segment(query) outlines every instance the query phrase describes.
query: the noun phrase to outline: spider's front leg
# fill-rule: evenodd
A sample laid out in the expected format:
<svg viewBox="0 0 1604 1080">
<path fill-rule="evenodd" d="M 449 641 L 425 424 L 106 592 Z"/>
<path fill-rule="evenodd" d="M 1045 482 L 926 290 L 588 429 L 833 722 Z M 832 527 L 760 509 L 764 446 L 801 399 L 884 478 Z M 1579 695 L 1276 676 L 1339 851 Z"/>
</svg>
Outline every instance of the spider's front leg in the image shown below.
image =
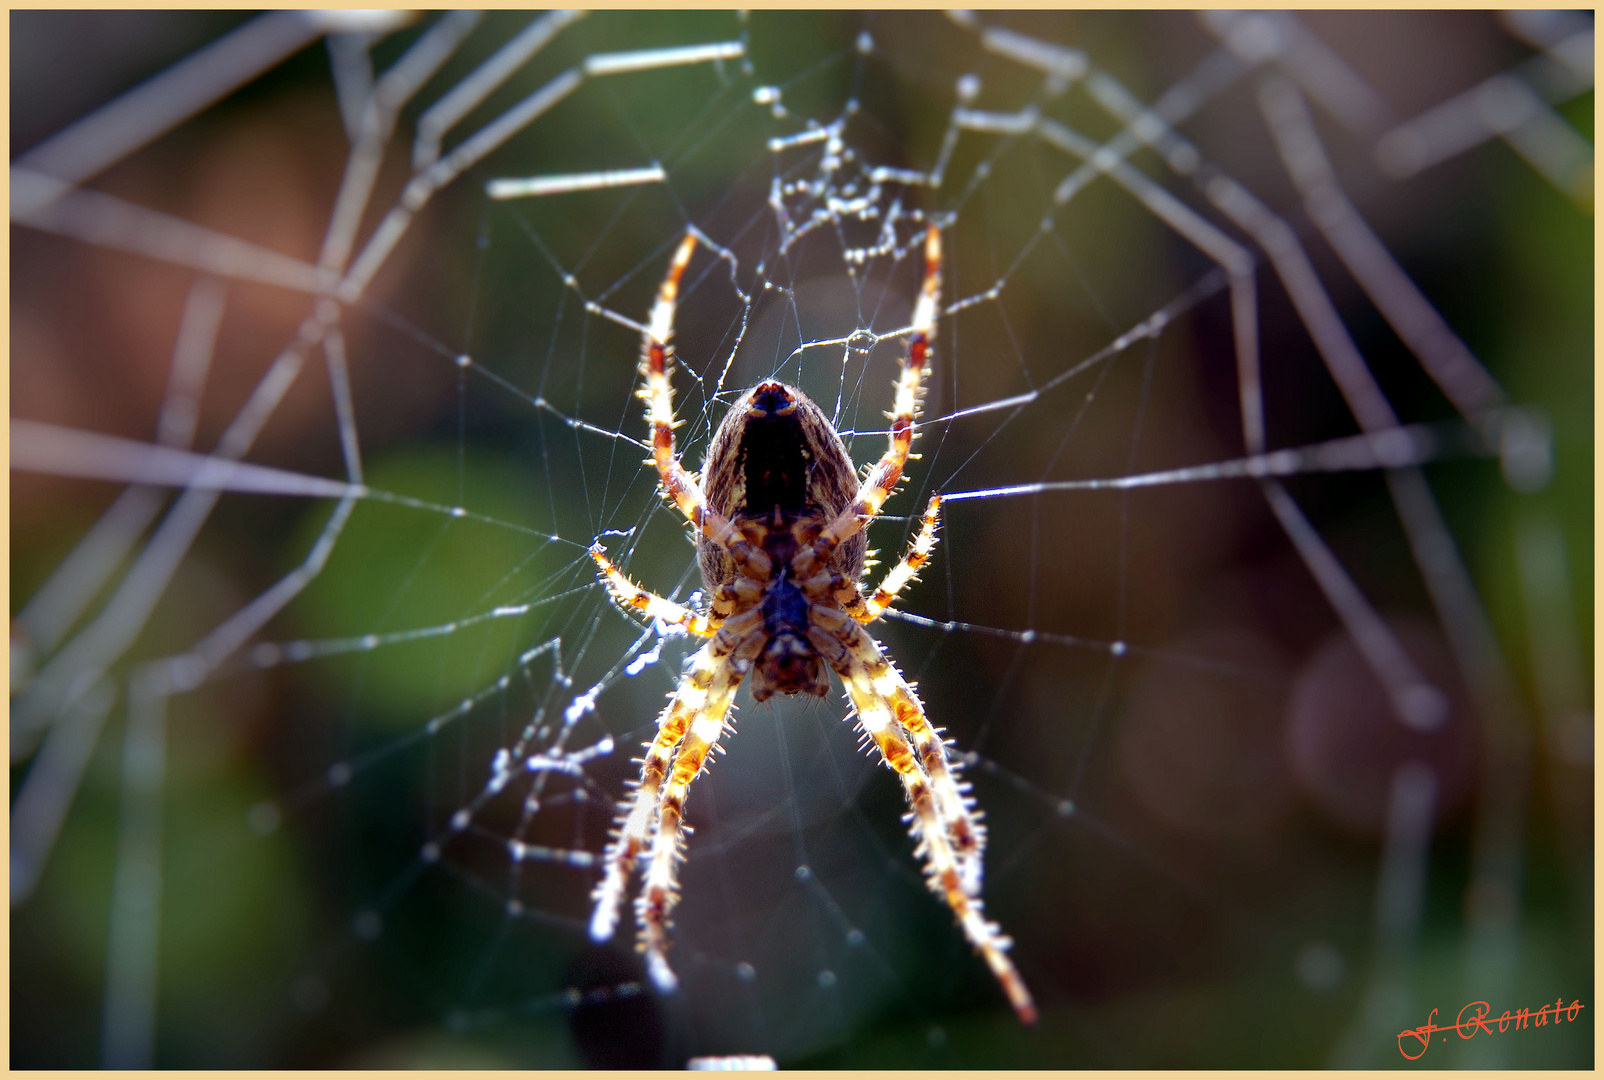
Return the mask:
<svg viewBox="0 0 1604 1080">
<path fill-rule="evenodd" d="M 899 481 L 909 458 L 919 402 L 939 316 L 942 255 L 939 230 L 933 225 L 927 228 L 925 246 L 925 276 L 912 321 L 912 334 L 897 384 L 888 448 L 880 460 L 869 470 L 852 503 L 823 529 L 813 543 L 799 554 L 794 564 L 798 577 L 809 577 L 828 562 L 837 546 L 861 530 L 874 518 Z"/>
<path fill-rule="evenodd" d="M 762 612 L 755 609 L 725 622 L 694 656 L 669 705 L 660 716 L 657 734 L 648 748 L 634 795 L 621 815 L 616 836 L 604 856 L 605 875 L 592 894 L 595 901 L 589 932 L 595 941 L 611 939 L 631 872 L 656 823 L 660 790 L 671 763 L 674 750 L 707 713 L 714 712 L 721 719 L 744 672 L 728 661 L 755 629 L 761 627 Z"/>
<path fill-rule="evenodd" d="M 872 637 L 841 612 L 815 606 L 809 638 L 835 668 L 860 715 L 884 715 L 908 732 L 921 769 L 933 786 L 934 800 L 952 849 L 964 893 L 970 896 L 979 895 L 986 833 L 972 809 L 973 800 L 967 796 L 967 785 L 960 784 L 939 733 L 931 726 L 914 691 L 884 655 Z"/>
<path fill-rule="evenodd" d="M 647 403 L 647 418 L 652 430 L 652 462 L 658 470 L 663 490 L 692 525 L 729 554 L 746 576 L 766 581 L 772 566 L 766 554 L 752 546 L 730 521 L 709 506 L 699 486 L 677 458 L 673 429 L 678 425 L 674 415 L 672 382 L 674 322 L 680 281 L 694 251 L 697 235 L 688 230 L 672 259 L 652 309 L 642 341 L 641 373 L 645 384 L 638 393 Z"/>
<path fill-rule="evenodd" d="M 939 734 L 931 727 L 915 694 L 879 650 L 871 637 L 842 613 L 816 609 L 810 639 L 839 674 L 858 713 L 859 722 L 901 780 L 914 815 L 914 828 L 931 886 L 949 904 L 969 940 L 988 964 L 1021 1021 L 1031 1025 L 1038 1019 L 1032 996 L 1006 952 L 1011 944 L 997 925 L 984 919 L 979 893 L 985 831 L 971 812 L 971 801 L 949 767 Z"/>
</svg>

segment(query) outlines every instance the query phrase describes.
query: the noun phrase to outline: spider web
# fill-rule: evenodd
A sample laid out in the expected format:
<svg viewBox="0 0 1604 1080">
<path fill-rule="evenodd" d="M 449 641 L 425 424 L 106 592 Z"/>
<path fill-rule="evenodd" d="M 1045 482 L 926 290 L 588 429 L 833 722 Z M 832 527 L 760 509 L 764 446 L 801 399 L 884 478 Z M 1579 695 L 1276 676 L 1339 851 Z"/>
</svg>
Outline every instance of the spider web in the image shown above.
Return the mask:
<svg viewBox="0 0 1604 1080">
<path fill-rule="evenodd" d="M 697 1055 L 768 1054 L 784 1065 L 1379 1065 L 1428 1011 L 1482 998 L 1509 1009 L 1583 993 L 1591 906 L 1591 673 L 1585 659 L 1592 541 L 1586 223 L 1592 207 L 1592 19 L 1532 12 L 1506 16 L 511 15 L 13 16 L 12 741 L 13 1063 L 21 1065 L 678 1065 Z M 595 539 L 642 585 L 696 606 L 700 583 L 682 521 L 659 498 L 634 378 L 641 326 L 671 251 L 688 226 L 702 239 L 679 302 L 678 439 L 691 468 L 734 396 L 766 376 L 797 383 L 832 416 L 859 465 L 878 457 L 928 222 L 944 230 L 944 307 L 914 463 L 870 534 L 884 566 L 900 555 L 930 494 L 946 498 L 936 559 L 876 631 L 964 762 L 990 826 L 985 897 L 1044 1013 L 1024 1032 L 917 871 L 896 784 L 856 748 L 842 700 L 744 702 L 718 762 L 692 787 L 670 998 L 649 991 L 628 939 L 588 942 L 589 893 L 615 808 L 689 645 L 610 606 L 585 551 Z M 1588 1013 L 1578 1026 L 1443 1049 L 1456 1064 L 1586 1064 Z"/>
</svg>

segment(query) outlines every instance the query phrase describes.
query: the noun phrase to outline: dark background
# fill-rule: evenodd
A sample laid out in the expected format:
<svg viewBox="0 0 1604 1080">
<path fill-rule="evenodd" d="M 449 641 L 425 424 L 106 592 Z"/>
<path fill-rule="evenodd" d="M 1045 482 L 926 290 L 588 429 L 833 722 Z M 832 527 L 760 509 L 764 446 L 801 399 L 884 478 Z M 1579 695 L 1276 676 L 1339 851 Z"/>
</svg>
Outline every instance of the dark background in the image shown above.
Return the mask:
<svg viewBox="0 0 1604 1080">
<path fill-rule="evenodd" d="M 1568 632 L 1592 655 L 1592 219 L 1496 140 L 1403 182 L 1381 176 L 1363 142 L 1315 112 L 1342 183 L 1391 252 L 1515 401 L 1540 408 L 1554 430 L 1554 478 L 1532 495 L 1509 489 L 1494 458 L 1447 459 L 1425 470 L 1524 696 L 1515 977 L 1478 984 L 1468 933 L 1476 814 L 1496 769 L 1379 474 L 1295 478 L 1288 486 L 1344 566 L 1455 704 L 1442 734 L 1409 742 L 1255 488 L 1243 482 L 960 502 L 949 505 L 935 562 L 901 607 L 1009 634 L 885 621 L 875 631 L 963 753 L 991 831 L 986 898 L 1044 1012 L 1037 1030 L 1021 1030 L 939 902 L 920 886 L 895 783 L 856 751 L 839 702 L 744 705 L 727 754 L 693 790 L 675 958 L 686 988 L 671 1000 L 621 990 L 642 976 L 624 938 L 603 949 L 584 938 L 589 873 L 505 858 L 528 783 L 489 803 L 433 863 L 420 855 L 538 708 L 555 717 L 588 687 L 606 688 L 569 746 L 618 740 L 579 785 L 554 782 L 524 841 L 596 851 L 685 644 L 633 679 L 618 672 L 640 632 L 603 602 L 582 549 L 599 534 L 640 583 L 686 598 L 693 562 L 633 442 L 571 429 L 564 416 L 641 440 L 631 331 L 585 312 L 575 291 L 639 320 L 687 219 L 731 250 L 745 291 L 762 264 L 776 287 L 744 309 L 725 264 L 699 254 L 680 311 L 680 440 L 693 468 L 731 393 L 777 370 L 830 408 L 860 465 L 878 455 L 899 341 L 849 355 L 799 342 L 904 327 L 919 283 L 913 261 L 880 260 L 850 278 L 839 252 L 879 224 L 823 229 L 781 254 L 766 203 L 778 160 L 764 142 L 861 102 L 848 141 L 869 162 L 924 169 L 936 157 L 959 75 L 980 75 L 982 109 L 1022 108 L 1040 81 L 938 15 L 598 13 L 568 29 L 457 131 L 458 139 L 589 54 L 749 37 L 749 60 L 595 80 L 433 200 L 345 324 L 368 484 L 502 523 L 363 502 L 324 572 L 261 637 L 326 640 L 437 625 L 506 603 L 534 603 L 534 614 L 375 651 L 229 674 L 173 701 L 169 716 L 157 1065 L 179 1067 L 678 1065 L 695 1053 L 772 1053 L 785 1066 L 1399 1067 L 1391 1033 L 1486 997 L 1495 1011 L 1581 998 L 1579 1022 L 1499 1036 L 1504 1065 L 1592 1065 L 1592 720 L 1541 708 L 1514 538 L 1536 522 L 1557 528 L 1568 552 Z M 1106 178 L 1057 211 L 1049 239 L 1026 248 L 1072 160 L 1037 142 L 964 135 L 940 191 L 909 189 L 907 206 L 949 213 L 945 299 L 1001 292 L 942 324 L 925 416 L 936 419 L 1042 387 L 1195 284 L 1210 264 Z M 1138 473 L 1241 454 L 1229 304 L 1222 290 L 1164 331 L 1030 403 L 929 425 L 915 467 L 870 540 L 889 566 L 929 492 Z M 12 416 L 150 440 L 190 271 L 12 226 Z M 348 149 L 321 43 L 93 179 L 91 187 L 314 261 Z M 12 913 L 12 1065 L 49 1068 L 96 1064 L 120 782 L 122 708 L 113 714 L 37 893 Z M 229 13 L 12 13 L 12 157 L 245 19 Z M 300 562 L 330 512 L 328 503 L 234 494 L 223 499 L 124 666 L 181 651 Z M 1406 423 L 1455 415 L 1307 221 L 1268 135 L 1250 75 L 1207 104 L 1182 130 L 1295 228 L 1375 376 Z M 1488 14 L 1309 14 L 1305 20 L 1406 119 L 1532 54 Z M 988 15 L 987 20 L 1074 47 L 1150 101 L 1218 46 L 1192 15 Z M 1303 446 L 1357 430 L 1273 273 L 1256 250 L 1270 445 Z M 1375 910 L 1388 778 L 1408 758 L 1429 762 L 1441 791 L 1416 935 L 1378 948 Z M 235 283 L 202 406 L 198 447 L 209 448 L 308 310 L 306 296 Z M 118 492 L 111 485 L 14 473 L 11 504 L 13 615 Z M 320 364 L 310 363 L 249 460 L 340 476 L 339 441 Z M 489 15 L 403 115 L 363 235 L 401 191 L 417 114 L 528 21 Z M 670 184 L 497 204 L 482 194 L 486 178 L 637 166 L 657 159 Z M 1119 127 L 1076 87 L 1046 112 L 1098 140 Z M 438 733 L 427 722 L 510 671 L 513 684 Z M 1145 150 L 1131 161 L 1219 224 L 1204 200 Z M 1407 994 L 1366 1028 L 1366 993 L 1390 972 Z M 262 799 L 283 809 L 283 827 L 263 837 L 246 826 Z M 420 32 L 413 26 L 373 46 L 379 71 Z M 750 103 L 758 85 L 781 85 L 788 119 Z M 1591 92 L 1559 108 L 1591 140 Z M 331 764 L 362 762 L 347 787 L 319 785 Z M 563 667 L 519 654 L 560 637 Z M 1463 1063 L 1437 1045 L 1419 1066 Z M 381 935 L 353 930 L 382 912 Z"/>
</svg>

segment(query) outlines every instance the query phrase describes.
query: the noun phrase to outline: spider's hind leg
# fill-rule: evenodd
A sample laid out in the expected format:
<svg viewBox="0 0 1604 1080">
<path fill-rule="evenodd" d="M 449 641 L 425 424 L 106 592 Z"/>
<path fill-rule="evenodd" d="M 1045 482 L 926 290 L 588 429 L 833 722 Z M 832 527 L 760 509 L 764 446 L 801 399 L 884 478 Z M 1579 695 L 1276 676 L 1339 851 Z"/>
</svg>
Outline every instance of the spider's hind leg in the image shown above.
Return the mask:
<svg viewBox="0 0 1604 1080">
<path fill-rule="evenodd" d="M 859 715 L 884 715 L 900 729 L 906 731 L 920 769 L 928 777 L 945 836 L 951 848 L 962 890 L 973 897 L 980 893 L 986 832 L 968 792 L 968 785 L 959 780 L 955 763 L 948 760 L 945 743 L 927 718 L 916 694 L 882 652 L 872 637 L 840 612 L 815 610 L 812 640 L 838 673 Z"/>
<path fill-rule="evenodd" d="M 689 786 L 702 771 L 709 753 L 726 730 L 725 718 L 739 682 L 752 665 L 753 657 L 763 644 L 763 635 L 747 629 L 742 637 L 721 632 L 709 646 L 709 650 L 725 638 L 733 649 L 719 656 L 717 671 L 703 704 L 691 720 L 657 807 L 657 823 L 646 880 L 637 901 L 637 912 L 648 971 L 660 991 L 672 991 L 678 981 L 666 959 L 670 914 L 678 899 L 678 866 L 683 858 L 683 813 Z M 748 613 L 755 627 L 761 627 L 761 611 L 755 610 Z"/>
<path fill-rule="evenodd" d="M 969 940 L 993 971 L 1020 1020 L 1029 1025 L 1037 1020 L 1037 1012 L 1027 987 L 1006 952 L 1011 943 L 996 924 L 985 920 L 978 894 L 985 831 L 971 811 L 971 802 L 949 766 L 942 741 L 927 720 L 916 696 L 866 633 L 841 613 L 818 612 L 811 639 L 837 670 L 858 713 L 860 727 L 873 740 L 888 765 L 898 774 L 913 812 L 913 827 L 931 888 L 949 904 Z"/>
<path fill-rule="evenodd" d="M 682 706 L 681 697 L 677 695 L 660 717 L 658 731 L 642 762 L 642 774 L 631 798 L 620 814 L 613 838 L 604 856 L 604 876 L 591 894 L 595 903 L 589 928 L 590 937 L 596 941 L 610 940 L 616 927 L 619 909 L 635 864 L 655 817 L 658 793 L 674 749 L 682 739 L 690 720 L 690 711 Z"/>
<path fill-rule="evenodd" d="M 728 660 L 750 631 L 752 621 L 762 624 L 760 611 L 729 621 L 694 656 L 671 701 L 660 716 L 658 731 L 643 760 L 640 780 L 631 799 L 620 815 L 617 831 L 604 856 L 604 876 L 592 894 L 595 903 L 589 930 L 593 940 L 604 941 L 612 937 L 630 876 L 658 818 L 659 795 L 673 759 L 674 750 L 708 711 L 716 711 L 721 718 L 742 676 Z"/>
</svg>

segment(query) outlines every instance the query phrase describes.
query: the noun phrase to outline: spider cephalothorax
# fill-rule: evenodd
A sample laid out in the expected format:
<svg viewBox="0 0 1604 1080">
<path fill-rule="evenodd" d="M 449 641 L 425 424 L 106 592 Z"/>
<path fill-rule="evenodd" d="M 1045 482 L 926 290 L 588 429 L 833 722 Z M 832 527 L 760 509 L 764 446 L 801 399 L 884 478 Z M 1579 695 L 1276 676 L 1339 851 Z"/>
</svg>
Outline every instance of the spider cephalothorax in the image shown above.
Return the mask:
<svg viewBox="0 0 1604 1080">
<path fill-rule="evenodd" d="M 691 659 L 642 761 L 641 781 L 623 813 L 596 890 L 591 932 L 598 941 L 611 937 L 632 870 L 648 848 L 646 880 L 636 904 L 643 949 L 655 985 L 666 991 L 678 984 L 667 958 L 669 914 L 676 901 L 685 796 L 723 733 L 736 688 L 749 673 L 756 701 L 780 694 L 826 695 L 833 668 L 856 709 L 858 724 L 898 776 L 912 809 L 912 826 L 931 889 L 944 898 L 1026 1024 L 1037 1018 L 1033 1000 L 1006 953 L 1010 943 L 982 914 L 979 896 L 985 835 L 978 813 L 916 695 L 861 625 L 877 620 L 927 560 L 934 546 L 941 497 L 932 497 L 911 551 L 868 598 L 858 588 L 867 550 L 864 529 L 899 482 L 911 447 L 918 401 L 936 327 L 940 282 L 940 235 L 932 225 L 924 238 L 925 274 L 897 387 L 889 447 L 859 484 L 843 443 L 824 413 L 798 388 L 766 380 L 739 397 L 714 435 L 700 485 L 681 466 L 674 449 L 671 373 L 673 320 L 679 282 L 696 246 L 690 231 L 675 253 L 643 338 L 642 365 L 653 453 L 664 493 L 696 528 L 700 572 L 713 598 L 706 616 L 633 585 L 596 544 L 590 552 L 615 599 L 630 608 L 709 640 Z"/>
</svg>

